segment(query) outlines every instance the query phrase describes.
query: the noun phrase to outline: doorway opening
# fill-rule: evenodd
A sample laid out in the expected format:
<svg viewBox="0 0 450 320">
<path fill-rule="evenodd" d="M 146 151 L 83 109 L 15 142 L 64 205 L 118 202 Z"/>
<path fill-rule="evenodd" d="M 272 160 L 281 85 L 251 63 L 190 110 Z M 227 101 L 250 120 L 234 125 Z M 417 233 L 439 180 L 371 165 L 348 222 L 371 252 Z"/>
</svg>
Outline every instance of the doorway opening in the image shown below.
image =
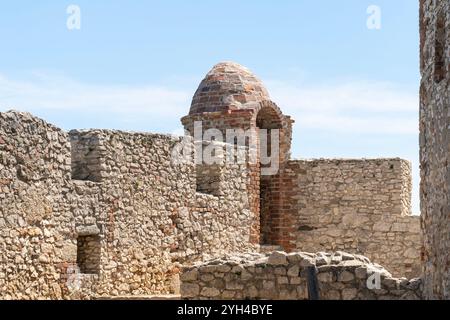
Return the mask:
<svg viewBox="0 0 450 320">
<path fill-rule="evenodd" d="M 269 165 L 264 165 L 260 163 L 260 244 L 265 245 L 271 245 L 275 236 L 274 231 L 276 230 L 275 226 L 277 217 L 276 207 L 280 195 L 278 190 L 279 186 L 278 179 L 280 174 L 274 175 L 263 175 L 261 172 L 264 167 Z M 261 159 L 262 152 L 267 153 L 265 156 L 271 157 L 274 148 L 279 146 L 272 146 L 271 136 L 272 130 L 276 129 L 280 130 L 280 136 L 281 138 L 282 122 L 280 116 L 274 108 L 270 107 L 263 107 L 259 112 L 257 116 L 256 123 L 258 138 L 258 159 Z M 261 145 L 262 142 L 267 142 L 266 146 Z M 266 139 L 262 139 L 262 134 L 265 134 Z M 265 128 L 268 131 L 260 131 Z"/>
</svg>

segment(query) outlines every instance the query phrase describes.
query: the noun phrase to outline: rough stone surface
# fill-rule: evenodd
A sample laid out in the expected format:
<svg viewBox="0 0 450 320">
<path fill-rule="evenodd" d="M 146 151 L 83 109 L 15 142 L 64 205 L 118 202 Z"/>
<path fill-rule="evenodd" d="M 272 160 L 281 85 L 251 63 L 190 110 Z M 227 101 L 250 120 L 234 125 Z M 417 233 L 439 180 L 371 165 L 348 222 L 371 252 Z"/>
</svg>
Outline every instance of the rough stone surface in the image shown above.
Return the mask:
<svg viewBox="0 0 450 320">
<path fill-rule="evenodd" d="M 270 232 L 272 241 L 290 250 L 298 250 L 311 252 L 344 250 L 353 254 L 362 254 L 384 266 L 396 276 L 416 277 L 421 275 L 420 252 L 421 244 L 420 217 L 410 215 L 411 185 L 411 166 L 409 162 L 401 159 L 391 159 L 331 160 L 324 159 L 320 160 L 291 160 L 280 175 L 283 183 L 279 185 L 283 195 L 283 202 L 289 204 L 277 211 L 270 205 L 267 215 L 263 210 L 262 215 L 263 226 Z"/>
<path fill-rule="evenodd" d="M 450 2 L 443 0 L 420 0 L 421 53 L 421 72 L 422 76 L 420 94 L 420 133 L 421 189 L 421 201 L 422 223 L 424 236 L 423 253 L 424 275 L 424 296 L 429 299 L 450 299 L 450 203 L 449 199 L 450 189 L 450 172 L 449 168 L 450 142 L 449 136 L 450 120 L 449 106 L 450 105 Z"/>
<path fill-rule="evenodd" d="M 224 165 L 221 169 L 223 195 L 217 196 L 196 192 L 195 166 L 189 163 L 177 165 L 171 163 L 171 151 L 181 139 L 162 135 L 100 130 L 65 132 L 26 113 L 9 112 L 0 114 L 0 249 L 0 299 L 36 299 L 41 298 L 64 299 L 106 296 L 144 295 L 172 293 L 177 290 L 173 282 L 179 271 L 176 265 L 181 262 L 196 261 L 219 254 L 253 249 L 249 241 L 252 219 L 246 187 L 248 177 L 246 169 L 236 165 Z"/>
<path fill-rule="evenodd" d="M 228 255 L 205 262 L 187 266 L 182 269 L 182 280 L 185 273 L 199 272 L 202 276 L 211 275 L 210 281 L 187 280 L 182 283 L 181 298 L 186 299 L 200 300 L 207 299 L 238 299 L 304 300 L 308 298 L 308 272 L 301 262 L 305 259 L 314 262 L 321 258 L 323 254 L 315 254 L 274 252 L 265 254 L 257 254 L 253 253 L 236 255 Z M 367 258 L 346 253 L 347 260 L 339 259 L 331 259 L 327 264 L 316 267 L 320 300 L 382 300 L 386 299 L 405 300 L 416 300 L 421 299 L 421 279 L 410 280 L 393 278 L 388 271 L 376 264 L 371 263 Z M 239 266 L 242 271 L 237 273 L 230 271 L 220 277 L 206 268 L 209 265 L 234 267 Z M 219 287 L 215 286 L 216 281 L 225 279 L 225 287 Z M 200 288 L 200 294 L 193 295 L 192 287 Z M 337 252 L 329 255 L 333 257 L 343 256 L 343 252 Z M 251 276 L 242 277 L 244 271 Z M 285 257 L 282 264 L 278 263 L 282 261 L 281 256 Z M 287 259 L 295 255 L 296 259 Z M 330 261 L 341 261 L 336 264 Z M 362 268 L 367 272 L 361 273 Z M 356 264 L 362 267 L 355 268 Z M 273 265 L 274 260 L 277 264 Z"/>
</svg>

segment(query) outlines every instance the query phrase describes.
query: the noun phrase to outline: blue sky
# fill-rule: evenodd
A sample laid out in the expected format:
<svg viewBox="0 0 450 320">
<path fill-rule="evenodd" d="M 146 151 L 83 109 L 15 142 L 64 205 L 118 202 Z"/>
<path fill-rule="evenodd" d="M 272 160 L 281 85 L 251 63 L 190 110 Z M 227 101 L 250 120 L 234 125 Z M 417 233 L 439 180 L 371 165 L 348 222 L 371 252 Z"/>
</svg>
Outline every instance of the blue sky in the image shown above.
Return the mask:
<svg viewBox="0 0 450 320">
<path fill-rule="evenodd" d="M 249 67 L 266 85 L 273 99 L 285 113 L 290 114 L 297 120 L 294 131 L 293 156 L 299 158 L 336 157 L 402 157 L 414 162 L 414 212 L 419 212 L 418 189 L 418 101 L 419 67 L 418 1 L 406 0 L 332 0 L 258 1 L 254 0 L 176 1 L 115 1 L 111 0 L 81 1 L 18 1 L 0 4 L 0 38 L 2 42 L 0 53 L 0 111 L 15 109 L 29 111 L 65 129 L 95 127 L 170 133 L 180 132 L 179 118 L 188 112 L 191 98 L 198 84 L 210 68 L 219 61 L 232 60 Z M 66 26 L 67 8 L 72 3 L 81 8 L 81 29 L 69 31 Z M 366 11 L 371 4 L 381 8 L 381 30 L 369 30 L 365 24 L 369 16 Z"/>
</svg>

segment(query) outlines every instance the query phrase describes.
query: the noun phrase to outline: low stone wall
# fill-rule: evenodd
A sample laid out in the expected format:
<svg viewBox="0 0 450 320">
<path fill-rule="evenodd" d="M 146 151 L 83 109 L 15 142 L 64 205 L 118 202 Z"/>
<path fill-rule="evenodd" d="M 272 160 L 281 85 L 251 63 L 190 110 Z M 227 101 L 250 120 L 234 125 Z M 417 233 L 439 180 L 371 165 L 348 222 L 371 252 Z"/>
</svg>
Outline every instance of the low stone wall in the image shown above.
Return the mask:
<svg viewBox="0 0 450 320">
<path fill-rule="evenodd" d="M 312 268 L 316 273 L 319 297 L 324 300 L 415 300 L 421 298 L 421 279 L 410 280 L 393 278 L 391 274 L 378 264 L 371 263 L 368 258 L 358 255 L 352 255 L 344 252 L 311 254 L 302 252 L 288 253 L 276 252 L 265 254 L 252 253 L 226 257 L 184 268 L 181 275 L 181 295 L 183 299 L 226 299 L 240 300 L 245 299 L 296 300 L 308 299 L 308 271 Z"/>
</svg>

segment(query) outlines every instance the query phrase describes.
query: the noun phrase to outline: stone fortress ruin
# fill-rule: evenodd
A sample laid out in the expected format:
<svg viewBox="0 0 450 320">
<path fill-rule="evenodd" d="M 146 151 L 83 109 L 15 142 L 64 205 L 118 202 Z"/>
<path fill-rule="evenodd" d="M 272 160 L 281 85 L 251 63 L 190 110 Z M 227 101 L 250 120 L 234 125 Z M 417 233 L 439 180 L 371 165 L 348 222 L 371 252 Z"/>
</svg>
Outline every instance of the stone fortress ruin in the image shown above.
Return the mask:
<svg viewBox="0 0 450 320">
<path fill-rule="evenodd" d="M 449 250 L 448 164 L 449 47 L 448 38 L 450 8 L 448 1 L 421 1 L 422 64 L 421 109 L 422 217 L 411 216 L 411 164 L 403 159 L 331 159 L 295 160 L 290 157 L 293 121 L 273 102 L 264 86 L 248 69 L 232 62 L 218 63 L 205 77 L 194 96 L 189 114 L 180 120 L 191 137 L 106 130 L 75 130 L 66 132 L 27 113 L 12 111 L 0 115 L 0 299 L 81 299 L 178 294 L 187 299 L 311 299 L 310 281 L 315 280 L 320 299 L 394 299 L 449 298 L 448 254 Z M 209 164 L 202 162 L 174 161 L 174 153 L 181 144 L 195 151 L 200 146 L 215 146 L 217 137 L 230 129 L 254 132 L 267 132 L 268 150 L 273 153 L 272 132 L 279 133 L 279 150 L 276 174 L 261 174 L 266 167 L 259 163 L 226 162 Z M 221 145 L 249 153 L 251 148 L 246 138 Z M 260 134 L 255 155 L 262 157 Z M 206 138 L 208 129 L 215 129 L 215 136 Z M 201 123 L 200 139 L 195 133 Z"/>
</svg>

